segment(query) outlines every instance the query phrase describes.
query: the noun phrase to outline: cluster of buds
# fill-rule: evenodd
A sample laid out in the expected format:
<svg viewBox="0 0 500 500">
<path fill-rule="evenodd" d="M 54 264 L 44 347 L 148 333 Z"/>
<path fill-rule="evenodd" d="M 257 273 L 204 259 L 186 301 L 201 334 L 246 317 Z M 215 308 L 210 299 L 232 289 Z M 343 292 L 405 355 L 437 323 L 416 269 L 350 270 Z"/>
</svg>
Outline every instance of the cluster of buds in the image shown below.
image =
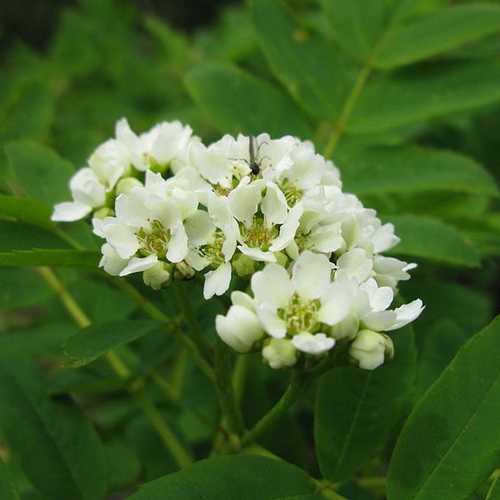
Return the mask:
<svg viewBox="0 0 500 500">
<path fill-rule="evenodd" d="M 109 274 L 123 276 L 141 272 L 146 285 L 158 290 L 175 278 L 189 278 L 203 272 L 205 300 L 229 291 L 233 272 L 249 281 L 251 294 L 233 290 L 227 315 L 216 317 L 216 330 L 221 339 L 238 352 L 261 350 L 264 360 L 273 368 L 292 366 L 302 357 L 318 359 L 340 342 L 348 342 L 350 357 L 363 369 L 374 369 L 394 353 L 392 342 L 386 332 L 400 328 L 417 318 L 423 309 L 421 299 L 390 310 L 398 282 L 410 278 L 409 272 L 415 265 L 381 254 L 398 243 L 392 224 L 382 224 L 375 211 L 365 208 L 355 195 L 343 192 L 339 172 L 334 165 L 316 152 L 312 143 L 288 136 L 273 140 L 266 133 L 255 137 L 227 135 L 208 146 L 192 133 L 191 128 L 178 122 L 160 124 L 144 134 L 136 135 L 123 118 L 116 124 L 116 137 L 105 142 L 90 156 L 87 166 L 79 170 L 69 182 L 74 201 L 57 204 L 52 217 L 54 221 L 75 221 L 91 214 L 95 234 L 104 239 L 100 266 Z"/>
</svg>

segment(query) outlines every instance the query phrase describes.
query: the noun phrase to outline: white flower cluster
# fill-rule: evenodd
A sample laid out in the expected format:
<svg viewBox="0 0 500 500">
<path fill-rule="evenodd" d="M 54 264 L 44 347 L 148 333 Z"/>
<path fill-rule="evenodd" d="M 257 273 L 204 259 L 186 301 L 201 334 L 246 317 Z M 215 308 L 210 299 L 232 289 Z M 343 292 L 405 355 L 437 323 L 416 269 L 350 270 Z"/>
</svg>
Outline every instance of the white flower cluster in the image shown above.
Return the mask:
<svg viewBox="0 0 500 500">
<path fill-rule="evenodd" d="M 93 213 L 93 232 L 104 239 L 100 265 L 109 274 L 123 276 L 142 271 L 145 284 L 158 290 L 173 278 L 187 278 L 204 271 L 204 299 L 225 294 L 229 289 L 233 272 L 250 279 L 252 296 L 236 290 L 231 295 L 232 305 L 225 316 L 216 316 L 216 329 L 221 339 L 238 352 L 260 349 L 266 362 L 273 368 L 292 366 L 302 357 L 320 357 L 341 341 L 350 342 L 349 353 L 362 369 L 374 369 L 393 353 L 392 341 L 384 332 L 395 330 L 416 319 L 424 308 L 420 300 L 389 310 L 398 282 L 410 278 L 408 271 L 416 266 L 381 254 L 398 243 L 392 224 L 382 224 L 373 210 L 365 208 L 356 196 L 342 192 L 339 173 L 334 164 L 316 153 L 313 144 L 290 136 L 274 139 L 263 133 L 256 138 L 240 135 L 236 138 L 228 135 L 207 146 L 187 127 L 178 122 L 160 124 L 144 134 L 136 135 L 123 118 L 116 125 L 116 137 L 105 142 L 90 156 L 87 167 L 80 169 L 69 182 L 74 201 L 57 204 L 52 217 L 54 221 L 74 221 Z"/>
</svg>

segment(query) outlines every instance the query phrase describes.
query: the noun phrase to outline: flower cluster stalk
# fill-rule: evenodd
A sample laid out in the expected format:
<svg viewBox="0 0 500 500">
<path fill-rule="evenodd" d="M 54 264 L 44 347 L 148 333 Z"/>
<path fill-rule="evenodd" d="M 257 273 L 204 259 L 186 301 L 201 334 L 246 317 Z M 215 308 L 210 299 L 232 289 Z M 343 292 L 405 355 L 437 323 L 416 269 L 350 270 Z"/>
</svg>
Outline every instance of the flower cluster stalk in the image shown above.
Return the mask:
<svg viewBox="0 0 500 500">
<path fill-rule="evenodd" d="M 193 460 L 190 454 L 180 442 L 166 423 L 161 414 L 153 403 L 147 399 L 143 393 L 142 389 L 135 391 L 130 385 L 127 389 L 132 398 L 141 409 L 152 425 L 160 437 L 165 447 L 169 451 L 179 467 L 185 467 L 191 464 Z M 74 321 L 81 328 L 85 328 L 91 326 L 91 321 L 81 308 L 74 298 L 50 268 L 43 267 L 36 270 L 55 292 Z M 110 366 L 120 378 L 126 380 L 130 378 L 131 372 L 119 355 L 113 351 L 109 351 L 105 356 Z"/>
</svg>

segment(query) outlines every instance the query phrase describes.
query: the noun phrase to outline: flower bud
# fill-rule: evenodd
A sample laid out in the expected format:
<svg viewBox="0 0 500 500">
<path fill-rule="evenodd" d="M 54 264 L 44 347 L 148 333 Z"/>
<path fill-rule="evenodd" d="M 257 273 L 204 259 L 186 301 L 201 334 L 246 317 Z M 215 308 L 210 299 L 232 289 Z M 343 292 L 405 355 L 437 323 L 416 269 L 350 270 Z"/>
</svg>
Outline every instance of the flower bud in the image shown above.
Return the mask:
<svg viewBox="0 0 500 500">
<path fill-rule="evenodd" d="M 255 342 L 263 336 L 264 332 L 257 317 L 254 312 L 242 306 L 236 305 L 232 305 L 226 315 L 227 316 L 219 315 L 216 318 L 216 331 L 221 339 L 235 350 L 242 353 L 249 352 L 252 348 Z"/>
<path fill-rule="evenodd" d="M 351 345 L 349 352 L 352 358 L 358 362 L 360 368 L 369 370 L 373 370 L 383 364 L 386 356 L 392 358 L 394 351 L 393 341 L 388 336 L 369 330 L 361 330 Z"/>
<path fill-rule="evenodd" d="M 121 179 L 118 183 L 116 187 L 116 195 L 125 194 L 129 193 L 136 187 L 142 187 L 143 185 L 139 180 L 133 177 L 128 177 Z"/>
<path fill-rule="evenodd" d="M 176 279 L 183 280 L 187 280 L 192 279 L 195 275 L 196 271 L 186 262 L 182 261 L 175 264 L 175 269 L 174 276 Z"/>
<path fill-rule="evenodd" d="M 359 319 L 354 315 L 348 315 L 345 319 L 338 323 L 334 325 L 330 328 L 330 336 L 337 340 L 346 339 L 351 340 L 355 338 L 358 332 L 359 328 Z"/>
<path fill-rule="evenodd" d="M 262 350 L 262 354 L 264 358 L 270 366 L 271 368 L 276 369 L 293 366 L 297 360 L 297 350 L 289 339 L 278 339 L 272 338 Z"/>
<path fill-rule="evenodd" d="M 159 262 L 143 272 L 143 280 L 146 285 L 158 291 L 162 286 L 170 281 L 171 277 L 171 266 L 163 262 Z"/>
<path fill-rule="evenodd" d="M 288 266 L 287 265 L 289 260 L 287 256 L 284 252 L 275 252 L 274 255 L 276 259 L 278 264 L 284 267 Z"/>
<path fill-rule="evenodd" d="M 239 277 L 247 277 L 252 275 L 255 271 L 255 261 L 249 257 L 243 254 L 241 254 L 234 258 L 232 262 L 232 266 L 234 270 Z"/>
<path fill-rule="evenodd" d="M 114 215 L 114 211 L 111 208 L 107 207 L 103 207 L 98 210 L 94 212 L 93 216 L 96 218 L 100 219 L 104 219 L 105 217 L 109 217 Z"/>
</svg>

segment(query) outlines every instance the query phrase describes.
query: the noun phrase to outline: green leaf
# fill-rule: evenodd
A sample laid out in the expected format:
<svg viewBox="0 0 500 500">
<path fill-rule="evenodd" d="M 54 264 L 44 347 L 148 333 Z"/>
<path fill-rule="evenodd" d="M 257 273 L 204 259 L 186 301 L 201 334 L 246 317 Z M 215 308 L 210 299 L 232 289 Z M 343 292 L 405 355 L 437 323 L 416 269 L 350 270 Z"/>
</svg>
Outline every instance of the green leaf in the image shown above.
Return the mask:
<svg viewBox="0 0 500 500">
<path fill-rule="evenodd" d="M 500 62 L 495 60 L 476 62 L 463 62 L 451 64 L 441 64 L 421 70 L 412 69 L 390 77 L 380 77 L 369 82 L 356 104 L 347 126 L 347 130 L 353 133 L 376 133 L 399 126 L 417 123 L 459 112 L 472 110 L 500 100 Z"/>
<path fill-rule="evenodd" d="M 297 25 L 280 1 L 270 2 L 266 0 L 253 1 L 252 10 L 255 27 L 258 34 L 258 40 L 274 74 L 282 83 L 301 106 L 313 116 L 331 120 L 338 116 L 346 94 L 352 86 L 352 80 L 347 64 L 339 59 L 339 54 L 333 43 L 314 33 L 307 33 Z"/>
<path fill-rule="evenodd" d="M 409 215 L 391 215 L 390 220 L 395 225 L 396 233 L 402 240 L 390 253 L 398 255 L 428 259 L 439 263 L 467 267 L 476 267 L 480 265 L 479 253 L 469 244 L 455 228 L 441 221 L 428 217 Z"/>
<path fill-rule="evenodd" d="M 106 488 L 106 469 L 102 447 L 97 434 L 89 423 L 72 404 L 52 402 L 46 395 L 44 378 L 37 370 L 19 360 L 11 364 L 7 361 L 0 361 L 0 426 L 9 445 L 20 456 L 23 469 L 32 483 L 43 495 L 52 500 L 98 500 L 103 498 Z"/>
<path fill-rule="evenodd" d="M 490 325 L 472 338 L 460 351 L 441 376 L 419 402 L 406 422 L 397 442 L 390 465 L 388 480 L 388 500 L 465 500 L 498 464 L 498 451 L 500 447 L 500 434 L 498 430 L 498 418 L 500 411 L 500 317 L 497 317 Z"/>
<path fill-rule="evenodd" d="M 221 457 L 201 461 L 190 467 L 179 472 L 165 476 L 155 481 L 146 484 L 140 488 L 139 492 L 131 496 L 129 500 L 192 500 L 197 497 L 206 500 L 277 500 L 283 500 L 290 497 L 314 493 L 315 485 L 304 472 L 295 466 L 277 460 L 251 455 Z"/>
<path fill-rule="evenodd" d="M 108 471 L 108 480 L 109 492 L 132 485 L 137 479 L 141 470 L 141 465 L 136 456 L 127 446 L 120 441 L 114 441 L 104 446 Z"/>
<path fill-rule="evenodd" d="M 400 65 L 412 63 L 456 48 L 466 43 L 475 41 L 485 36 L 500 30 L 500 6 L 489 4 L 477 4 L 473 5 L 460 5 L 452 8 L 440 9 L 416 20 L 412 23 L 403 25 L 389 32 L 382 49 L 375 58 L 374 66 L 384 68 L 392 68 Z"/>
<path fill-rule="evenodd" d="M 307 122 L 290 98 L 282 93 L 270 83 L 259 79 L 239 69 L 227 65 L 206 63 L 197 67 L 187 75 L 185 81 L 190 94 L 221 132 L 237 134 L 237 133 L 256 134 L 266 131 L 272 136 L 280 136 L 286 134 L 292 134 L 306 138 L 311 136 L 311 131 Z"/>
<path fill-rule="evenodd" d="M 9 163 L 9 169 L 7 177 L 7 182 L 15 194 L 25 195 L 45 202 L 49 207 L 56 203 L 69 199 L 69 193 L 68 182 L 74 171 L 73 166 L 49 148 L 30 141 L 17 141 L 8 144 L 5 149 Z"/>
<path fill-rule="evenodd" d="M 18 268 L 0 268 L 0 281 L 2 285 L 0 289 L 0 308 L 4 310 L 37 306 L 46 301 L 53 293 L 53 292 L 41 278 L 30 269 Z M 18 293 L 21 283 L 23 288 L 23 293 Z"/>
<path fill-rule="evenodd" d="M 39 74 L 34 77 L 30 76 L 27 82 L 23 82 L 19 87 L 15 100 L 7 110 L 7 120 L 1 115 L 0 134 L 0 142 L 4 142 L 22 138 L 27 138 L 41 141 L 46 139 L 52 125 L 54 119 L 56 104 L 56 98 L 57 90 L 54 84 L 45 80 L 39 76 Z"/>
<path fill-rule="evenodd" d="M 7 252 L 19 250 L 30 250 L 35 247 L 52 248 L 58 248 L 65 247 L 66 243 L 54 234 L 44 229 L 28 224 L 23 223 L 16 221 L 0 220 L 0 234 L 3 236 L 0 239 L 0 252 Z"/>
<path fill-rule="evenodd" d="M 498 196 L 498 190 L 495 179 L 480 164 L 462 155 L 449 151 L 444 151 L 414 147 L 400 147 L 396 148 L 371 148 L 345 158 L 339 158 L 337 162 L 342 171 L 342 178 L 345 189 L 358 195 L 378 195 L 382 193 L 413 193 L 429 191 L 451 191 Z"/>
<path fill-rule="evenodd" d="M 23 250 L 8 252 L 0 252 L 0 267 L 46 266 L 57 267 L 68 267 L 97 269 L 100 255 L 96 252 L 80 250 L 46 249 L 34 249 L 32 250 Z"/>
<path fill-rule="evenodd" d="M 20 500 L 19 495 L 10 475 L 7 465 L 0 459 L 0 498 L 3 500 Z"/>
<path fill-rule="evenodd" d="M 335 37 L 341 48 L 354 57 L 363 61 L 368 60 L 383 31 L 385 22 L 385 10 L 384 1 L 378 0 L 321 0 L 322 5 L 333 26 Z"/>
<path fill-rule="evenodd" d="M 417 390 L 418 394 L 422 394 L 439 376 L 453 358 L 459 349 L 465 342 L 468 338 L 467 333 L 452 320 L 448 318 L 444 318 L 435 323 L 426 334 L 422 343 L 422 348 L 419 357 L 417 383 Z M 463 307 L 468 307 L 465 303 Z"/>
<path fill-rule="evenodd" d="M 47 229 L 53 229 L 54 225 L 50 219 L 51 214 L 51 210 L 46 204 L 35 199 L 3 195 L 0 194 L 0 216 L 12 218 Z"/>
<path fill-rule="evenodd" d="M 164 326 L 162 323 L 154 321 L 132 320 L 127 321 L 118 321 L 92 325 L 84 329 L 80 330 L 66 341 L 64 348 L 68 366 L 79 367 L 90 363 L 114 348 L 137 339 Z"/>
<path fill-rule="evenodd" d="M 395 358 L 378 369 L 371 371 L 362 370 L 356 367 L 344 367 L 334 369 L 321 378 L 316 400 L 315 425 L 315 437 L 318 460 L 323 476 L 334 482 L 348 479 L 371 458 L 386 441 L 390 432 L 401 416 L 403 405 L 408 402 L 415 378 L 416 366 L 416 353 L 413 330 L 408 327 L 394 334 L 395 348 Z"/>
</svg>

